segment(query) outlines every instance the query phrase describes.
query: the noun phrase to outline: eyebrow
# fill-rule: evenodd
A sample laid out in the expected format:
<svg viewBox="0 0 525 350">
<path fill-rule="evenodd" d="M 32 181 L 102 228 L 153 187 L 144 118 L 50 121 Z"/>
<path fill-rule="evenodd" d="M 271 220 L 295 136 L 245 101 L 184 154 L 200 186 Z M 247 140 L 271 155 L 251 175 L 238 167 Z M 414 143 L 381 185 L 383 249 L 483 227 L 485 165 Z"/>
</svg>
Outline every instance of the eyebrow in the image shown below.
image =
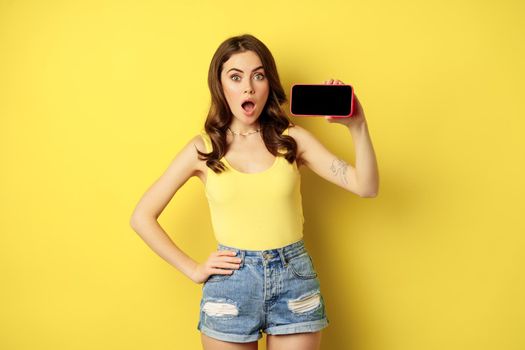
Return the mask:
<svg viewBox="0 0 525 350">
<path fill-rule="evenodd" d="M 245 73 L 241 70 L 236 68 L 232 68 L 228 70 L 227 73 L 233 70 L 240 71 L 238 72 Z M 261 68 L 265 68 L 262 66 L 260 66 L 256 68 L 251 71 L 253 72 Z"/>
</svg>

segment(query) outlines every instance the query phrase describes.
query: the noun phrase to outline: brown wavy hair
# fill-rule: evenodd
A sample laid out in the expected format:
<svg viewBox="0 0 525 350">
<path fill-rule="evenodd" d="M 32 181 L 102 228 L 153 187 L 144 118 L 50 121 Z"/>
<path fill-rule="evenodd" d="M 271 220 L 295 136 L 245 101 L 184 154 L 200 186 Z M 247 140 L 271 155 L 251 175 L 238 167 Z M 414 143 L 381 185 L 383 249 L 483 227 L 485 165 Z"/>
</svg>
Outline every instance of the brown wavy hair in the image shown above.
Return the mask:
<svg viewBox="0 0 525 350">
<path fill-rule="evenodd" d="M 297 145 L 292 137 L 285 135 L 281 135 L 286 128 L 294 125 L 286 114 L 281 105 L 288 101 L 280 81 L 275 62 L 271 53 L 264 43 L 252 35 L 245 34 L 238 36 L 230 37 L 220 44 L 211 61 L 208 73 L 208 84 L 211 95 L 211 105 L 205 122 L 204 129 L 211 139 L 212 149 L 209 153 L 201 152 L 197 150 L 200 160 L 206 160 L 206 165 L 216 173 L 220 173 L 228 168 L 219 160 L 227 153 L 228 147 L 226 139 L 226 132 L 232 120 L 232 112 L 224 95 L 220 78 L 224 63 L 234 54 L 249 51 L 256 53 L 261 61 L 269 83 L 269 93 L 267 101 L 258 119 L 261 129 L 262 137 L 267 149 L 275 156 L 284 156 L 289 163 L 296 161 Z M 287 150 L 282 154 L 278 152 L 279 147 Z"/>
</svg>

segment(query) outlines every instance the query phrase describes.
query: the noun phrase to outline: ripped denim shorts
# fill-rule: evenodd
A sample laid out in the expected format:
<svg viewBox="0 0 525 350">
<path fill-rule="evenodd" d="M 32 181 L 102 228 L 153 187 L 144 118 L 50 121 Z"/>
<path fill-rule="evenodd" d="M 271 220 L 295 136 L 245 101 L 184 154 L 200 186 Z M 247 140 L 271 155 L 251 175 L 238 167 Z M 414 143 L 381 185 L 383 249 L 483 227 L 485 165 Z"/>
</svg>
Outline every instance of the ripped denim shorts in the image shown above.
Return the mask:
<svg viewBox="0 0 525 350">
<path fill-rule="evenodd" d="M 200 315 L 197 329 L 208 336 L 224 341 L 245 343 L 256 341 L 262 337 L 262 332 L 269 334 L 288 334 L 319 331 L 330 323 L 325 312 L 324 302 L 320 289 L 320 283 L 311 257 L 301 240 L 281 248 L 266 250 L 244 250 L 219 244 L 217 249 L 234 251 L 241 260 L 239 269 L 234 269 L 231 275 L 213 274 L 202 285 L 202 298 L 200 304 Z"/>
</svg>

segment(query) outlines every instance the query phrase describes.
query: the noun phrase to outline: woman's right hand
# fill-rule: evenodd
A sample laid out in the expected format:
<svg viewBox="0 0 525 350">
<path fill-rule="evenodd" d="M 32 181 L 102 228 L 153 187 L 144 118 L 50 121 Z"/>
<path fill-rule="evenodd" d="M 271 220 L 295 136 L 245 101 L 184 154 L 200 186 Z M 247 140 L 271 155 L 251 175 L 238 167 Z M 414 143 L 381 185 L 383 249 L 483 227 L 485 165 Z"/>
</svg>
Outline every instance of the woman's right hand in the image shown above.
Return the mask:
<svg viewBox="0 0 525 350">
<path fill-rule="evenodd" d="M 199 284 L 204 282 L 208 279 L 210 275 L 215 274 L 224 274 L 228 275 L 233 273 L 233 269 L 238 269 L 240 265 L 240 259 L 234 255 L 236 255 L 236 251 L 223 250 L 219 250 L 211 253 L 207 260 L 203 263 L 197 265 L 193 273 L 191 278 L 194 282 Z"/>
</svg>

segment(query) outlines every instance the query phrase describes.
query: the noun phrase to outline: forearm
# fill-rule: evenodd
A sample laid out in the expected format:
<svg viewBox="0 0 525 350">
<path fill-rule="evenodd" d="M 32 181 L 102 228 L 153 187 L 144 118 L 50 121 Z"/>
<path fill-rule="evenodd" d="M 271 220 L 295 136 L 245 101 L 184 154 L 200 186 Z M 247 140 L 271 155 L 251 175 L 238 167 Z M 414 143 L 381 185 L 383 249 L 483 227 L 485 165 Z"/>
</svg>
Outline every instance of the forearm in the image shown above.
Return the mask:
<svg viewBox="0 0 525 350">
<path fill-rule="evenodd" d="M 369 133 L 366 121 L 348 127 L 351 134 L 354 145 L 355 152 L 356 172 L 357 183 L 365 197 L 374 197 L 378 194 L 379 180 L 378 169 L 376 157 Z"/>
<path fill-rule="evenodd" d="M 192 259 L 187 255 L 174 243 L 163 229 L 155 218 L 140 218 L 134 220 L 131 225 L 134 230 L 145 242 L 151 249 L 166 261 L 192 280 L 192 275 L 198 263 Z"/>
</svg>

